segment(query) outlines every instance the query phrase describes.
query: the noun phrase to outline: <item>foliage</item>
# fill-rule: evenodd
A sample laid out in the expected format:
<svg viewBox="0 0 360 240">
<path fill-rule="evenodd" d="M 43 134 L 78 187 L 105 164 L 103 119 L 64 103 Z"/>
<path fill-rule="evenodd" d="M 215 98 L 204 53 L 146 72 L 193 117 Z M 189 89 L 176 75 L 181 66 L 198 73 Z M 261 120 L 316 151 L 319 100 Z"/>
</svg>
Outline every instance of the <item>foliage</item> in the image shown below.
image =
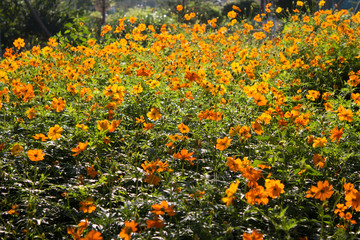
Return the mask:
<svg viewBox="0 0 360 240">
<path fill-rule="evenodd" d="M 130 17 L 120 18 L 115 25 L 106 25 L 101 30 L 101 40 L 94 39 L 79 18 L 58 37 L 49 39 L 44 47 L 36 45 L 30 47 L 27 40 L 17 38 L 0 63 L 0 185 L 1 193 L 0 218 L 0 238 L 5 239 L 131 239 L 298 239 L 358 239 L 360 235 L 359 213 L 360 209 L 359 173 L 360 85 L 360 13 L 355 15 L 347 11 L 319 11 L 312 15 L 296 12 L 291 15 L 280 32 L 273 31 L 275 24 L 264 15 L 256 15 L 251 23 L 238 17 L 236 8 L 228 14 L 224 26 L 211 19 L 208 24 L 199 24 L 196 15 L 180 24 L 144 25 L 145 19 Z M 270 17 L 276 10 L 271 7 L 267 13 Z M 188 14 L 180 6 L 177 12 Z"/>
<path fill-rule="evenodd" d="M 0 25 L 2 37 L 2 44 L 1 48 L 3 49 L 8 46 L 12 46 L 13 41 L 20 36 L 25 39 L 28 44 L 35 45 L 47 41 L 48 36 L 45 35 L 39 24 L 31 14 L 23 0 L 2 0 L 0 3 L 0 11 L 1 25 Z M 63 1 L 57 0 L 56 1 L 51 0 L 34 0 L 29 2 L 36 13 L 40 18 L 50 33 L 51 34 L 55 34 L 63 29 L 61 28 L 67 23 L 72 22 L 72 17 L 78 14 L 82 15 L 82 10 L 74 10 L 68 0 Z"/>
</svg>

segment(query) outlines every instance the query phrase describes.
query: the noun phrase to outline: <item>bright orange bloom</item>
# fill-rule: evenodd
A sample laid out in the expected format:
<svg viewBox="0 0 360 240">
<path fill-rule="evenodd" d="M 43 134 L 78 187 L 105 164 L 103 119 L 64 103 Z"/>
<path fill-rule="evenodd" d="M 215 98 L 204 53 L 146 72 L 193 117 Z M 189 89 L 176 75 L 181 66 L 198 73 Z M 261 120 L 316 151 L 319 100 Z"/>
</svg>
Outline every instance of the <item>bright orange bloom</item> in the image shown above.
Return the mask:
<svg viewBox="0 0 360 240">
<path fill-rule="evenodd" d="M 188 126 L 182 123 L 177 126 L 180 132 L 183 133 L 188 133 L 190 130 Z"/>
<path fill-rule="evenodd" d="M 265 182 L 266 191 L 267 191 L 269 197 L 274 198 L 275 198 L 279 197 L 281 193 L 284 193 L 284 184 L 281 183 L 280 180 L 272 180 L 266 179 Z"/>
<path fill-rule="evenodd" d="M 174 206 L 169 206 L 167 202 L 167 201 L 163 200 L 160 204 L 156 204 L 152 205 L 152 208 L 155 209 L 151 212 L 154 213 L 156 215 L 164 215 L 166 212 L 169 216 L 173 216 L 175 215 L 175 211 L 173 210 Z"/>
<path fill-rule="evenodd" d="M 101 131 L 107 131 L 110 127 L 108 120 L 100 120 L 98 121 L 97 122 L 97 129 Z"/>
<path fill-rule="evenodd" d="M 39 161 L 43 160 L 45 155 L 41 149 L 40 150 L 38 149 L 32 149 L 34 150 L 29 150 L 27 153 L 28 156 L 31 161 Z"/>
<path fill-rule="evenodd" d="M 56 124 L 55 126 L 50 128 L 48 134 L 48 138 L 51 140 L 56 140 L 60 138 L 61 138 L 61 134 L 63 130 L 60 126 Z"/>
<path fill-rule="evenodd" d="M 113 120 L 109 126 L 109 132 L 114 132 L 116 129 L 120 124 L 120 120 Z"/>
<path fill-rule="evenodd" d="M 351 109 L 346 109 L 342 106 L 340 106 L 337 111 L 338 112 L 337 115 L 339 116 L 339 120 L 341 121 L 345 121 L 352 122 L 353 113 Z"/>
<path fill-rule="evenodd" d="M 92 230 L 84 237 L 86 238 L 82 238 L 79 240 L 101 240 L 104 238 L 101 235 L 101 233 L 94 230 Z"/>
<path fill-rule="evenodd" d="M 73 152 L 75 153 L 71 156 L 75 156 L 79 154 L 83 151 L 85 150 L 88 145 L 88 141 L 84 142 L 86 143 L 81 142 L 80 141 L 76 147 L 71 149 L 72 153 Z"/>
<path fill-rule="evenodd" d="M 217 139 L 216 149 L 220 150 L 221 151 L 225 150 L 230 144 L 231 143 L 231 139 L 227 137 L 222 138 L 224 139 Z"/>
<path fill-rule="evenodd" d="M 268 192 L 264 190 L 264 187 L 260 186 L 256 186 L 256 187 L 251 189 L 250 191 L 245 194 L 246 199 L 249 204 L 254 205 L 255 203 L 262 204 L 264 205 L 268 203 L 269 199 L 268 198 Z"/>
<path fill-rule="evenodd" d="M 340 139 L 343 134 L 343 128 L 342 128 L 339 130 L 337 126 L 330 131 L 331 135 L 330 137 L 331 141 L 332 142 L 337 141 L 336 144 L 338 144 Z"/>
<path fill-rule="evenodd" d="M 36 116 L 36 112 L 37 114 L 36 109 L 35 111 L 33 107 L 32 107 L 30 108 L 26 111 L 26 113 L 28 118 L 31 119 L 35 118 Z"/>
<path fill-rule="evenodd" d="M 357 105 L 360 105 L 360 94 L 358 93 L 351 93 L 351 97 Z"/>
<path fill-rule="evenodd" d="M 60 112 L 64 110 L 65 108 L 66 101 L 62 99 L 62 97 L 57 98 L 59 99 L 53 98 L 52 102 L 52 106 L 51 109 L 56 109 L 57 112 Z"/>
<path fill-rule="evenodd" d="M 161 118 L 162 115 L 161 114 L 159 110 L 155 108 L 151 108 L 151 111 L 147 113 L 147 117 L 152 120 L 155 121 Z"/>
<path fill-rule="evenodd" d="M 353 188 L 350 192 L 345 195 L 346 205 L 348 207 L 350 207 L 356 211 L 360 211 L 360 192 L 358 190 L 354 189 Z"/>
<path fill-rule="evenodd" d="M 232 10 L 233 11 L 229 11 L 227 14 L 228 17 L 231 18 L 236 18 L 237 14 L 236 12 Z"/>
<path fill-rule="evenodd" d="M 181 5 L 177 5 L 176 9 L 178 10 L 176 11 L 182 11 L 183 10 L 183 6 Z"/>
<path fill-rule="evenodd" d="M 262 106 L 266 105 L 268 101 L 265 96 L 259 93 L 254 93 L 252 97 L 254 98 L 255 102 L 258 106 Z"/>
<path fill-rule="evenodd" d="M 58 44 L 57 40 L 54 38 L 49 38 L 48 43 L 49 46 L 56 47 Z"/>
<path fill-rule="evenodd" d="M 242 171 L 242 176 L 249 180 L 248 185 L 248 187 L 258 186 L 257 181 L 262 175 L 261 170 L 258 170 L 256 169 L 252 166 L 249 165 L 245 167 L 247 168 L 241 169 L 239 170 Z M 245 159 L 244 160 L 245 162 Z"/>
<path fill-rule="evenodd" d="M 179 159 L 183 159 L 187 161 L 192 165 L 195 165 L 193 164 L 195 163 L 191 162 L 197 158 L 191 157 L 194 153 L 195 152 L 190 152 L 189 154 L 188 150 L 184 149 L 183 149 L 178 153 L 176 153 L 172 156 L 175 158 Z"/>
<path fill-rule="evenodd" d="M 80 202 L 80 208 L 79 210 L 85 213 L 90 213 L 94 211 L 95 211 L 96 207 L 93 203 L 94 203 L 92 197 L 89 197 L 87 200 L 83 201 Z"/>
<path fill-rule="evenodd" d="M 24 39 L 19 38 L 15 40 L 14 39 L 13 45 L 17 48 L 19 49 L 25 46 L 25 44 Z"/>
<path fill-rule="evenodd" d="M 243 240 L 263 240 L 263 234 L 262 234 L 258 232 L 256 231 L 258 230 L 254 230 L 251 234 L 245 233 L 243 235 Z"/>
<path fill-rule="evenodd" d="M 309 90 L 307 96 L 306 94 L 307 99 L 312 100 L 310 101 L 315 101 L 316 99 L 320 97 L 320 92 L 319 92 L 315 90 Z"/>
<path fill-rule="evenodd" d="M 49 138 L 45 136 L 45 135 L 41 133 L 39 134 L 35 134 L 33 137 L 34 139 L 39 140 L 40 138 L 41 141 L 45 141 Z"/>
<path fill-rule="evenodd" d="M 131 235 L 132 233 L 137 231 L 138 230 L 137 227 L 138 224 L 134 221 L 128 222 L 130 221 L 125 221 L 125 227 L 123 228 L 122 229 L 119 235 L 120 238 L 124 238 L 125 240 L 129 240 L 131 239 Z"/>
<path fill-rule="evenodd" d="M 311 197 L 317 199 L 321 199 L 319 200 L 323 201 L 331 197 L 334 192 L 334 191 L 330 190 L 332 189 L 332 185 L 329 185 L 329 183 L 327 180 L 323 182 L 322 181 L 318 181 L 317 186 L 311 186 L 310 190 L 307 191 L 307 198 Z"/>
<path fill-rule="evenodd" d="M 150 123 L 148 123 L 144 122 L 143 124 L 143 128 L 144 130 L 148 130 L 153 129 L 154 124 Z"/>
</svg>

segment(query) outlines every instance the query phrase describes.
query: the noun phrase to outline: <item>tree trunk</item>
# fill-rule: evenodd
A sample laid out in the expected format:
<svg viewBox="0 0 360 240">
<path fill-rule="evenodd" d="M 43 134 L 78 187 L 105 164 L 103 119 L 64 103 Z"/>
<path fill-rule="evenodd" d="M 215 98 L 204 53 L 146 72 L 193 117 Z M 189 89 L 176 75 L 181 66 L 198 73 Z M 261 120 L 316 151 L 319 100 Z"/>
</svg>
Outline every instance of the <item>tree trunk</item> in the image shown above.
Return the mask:
<svg viewBox="0 0 360 240">
<path fill-rule="evenodd" d="M 51 36 L 50 32 L 48 30 L 39 17 L 31 6 L 28 0 L 24 0 L 25 3 L 29 9 L 32 15 L 39 24 L 44 32 L 49 39 Z"/>
</svg>

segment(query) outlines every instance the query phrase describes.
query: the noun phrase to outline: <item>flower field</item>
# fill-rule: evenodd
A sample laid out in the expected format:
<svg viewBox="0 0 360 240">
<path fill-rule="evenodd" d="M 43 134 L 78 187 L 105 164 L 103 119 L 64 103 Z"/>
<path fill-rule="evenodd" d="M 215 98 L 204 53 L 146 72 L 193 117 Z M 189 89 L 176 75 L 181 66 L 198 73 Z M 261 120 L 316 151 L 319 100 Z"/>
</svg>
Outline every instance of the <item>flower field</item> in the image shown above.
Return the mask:
<svg viewBox="0 0 360 240">
<path fill-rule="evenodd" d="M 257 15 L 253 21 L 238 20 L 236 6 L 228 15 L 228 22 L 218 27 L 214 18 L 206 25 L 193 24 L 165 25 L 158 29 L 133 18 L 120 18 L 117 26 L 104 26 L 101 40 L 85 38 L 81 45 L 72 46 L 65 37 L 50 38 L 47 46 L 26 47 L 23 39 L 15 39 L 13 48 L 7 49 L 0 63 L 0 150 L 1 213 L 0 239 L 275 239 L 360 239 L 360 88 L 360 12 L 355 15 L 347 11 L 320 10 L 311 16 L 295 10 L 281 27 L 266 19 L 267 15 Z M 196 19 L 196 13 L 183 13 L 186 20 Z M 276 11 L 268 6 L 268 14 Z M 184 8 L 177 6 L 180 14 Z"/>
</svg>

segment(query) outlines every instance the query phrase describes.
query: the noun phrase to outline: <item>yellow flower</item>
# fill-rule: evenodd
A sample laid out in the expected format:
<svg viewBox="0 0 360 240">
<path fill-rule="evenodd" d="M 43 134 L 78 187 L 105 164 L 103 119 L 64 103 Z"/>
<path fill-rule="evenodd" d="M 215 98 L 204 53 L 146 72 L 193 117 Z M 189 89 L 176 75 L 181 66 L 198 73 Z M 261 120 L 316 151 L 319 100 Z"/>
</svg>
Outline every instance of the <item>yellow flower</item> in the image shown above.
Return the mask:
<svg viewBox="0 0 360 240">
<path fill-rule="evenodd" d="M 303 7 L 302 6 L 305 4 L 301 1 L 297 1 L 296 5 L 297 3 L 297 6 Z"/>
</svg>

